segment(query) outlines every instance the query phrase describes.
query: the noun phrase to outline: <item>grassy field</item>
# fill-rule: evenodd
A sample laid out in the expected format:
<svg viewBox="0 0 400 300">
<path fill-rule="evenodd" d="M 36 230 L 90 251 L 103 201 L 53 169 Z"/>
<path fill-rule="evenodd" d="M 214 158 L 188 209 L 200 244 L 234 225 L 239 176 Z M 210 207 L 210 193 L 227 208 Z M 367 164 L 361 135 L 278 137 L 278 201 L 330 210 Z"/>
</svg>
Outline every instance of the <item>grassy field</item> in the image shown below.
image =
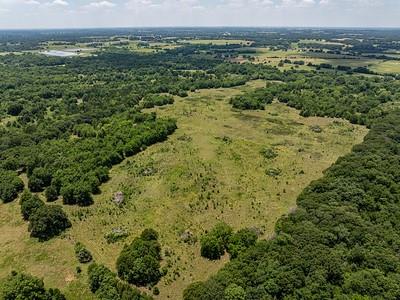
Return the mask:
<svg viewBox="0 0 400 300">
<path fill-rule="evenodd" d="M 245 40 L 224 39 L 191 39 L 189 40 L 179 40 L 179 43 L 189 44 L 202 45 L 210 45 L 208 44 L 217 45 L 228 45 L 237 44 L 246 45 L 250 45 L 254 42 Z"/>
<path fill-rule="evenodd" d="M 315 69 L 306 65 L 310 63 L 317 65 L 323 63 L 328 63 L 334 66 L 342 65 L 343 66 L 349 66 L 353 68 L 360 67 L 367 67 L 376 72 L 381 73 L 400 73 L 400 61 L 369 58 L 361 57 L 355 57 L 343 55 L 329 54 L 324 53 L 304 52 L 299 49 L 291 49 L 286 51 L 282 50 L 272 50 L 268 48 L 255 48 L 257 52 L 254 54 L 247 54 L 255 58 L 254 62 L 257 63 L 268 64 L 273 66 L 277 66 L 281 60 L 288 59 L 292 61 L 301 60 L 305 61 L 305 65 L 300 66 L 296 66 L 292 64 L 286 64 L 282 67 L 278 67 L 283 70 L 293 68 L 305 70 Z M 239 58 L 234 61 L 243 62 L 249 59 Z"/>
<path fill-rule="evenodd" d="M 166 142 L 154 145 L 137 155 L 114 167 L 111 171 L 111 179 L 101 187 L 102 194 L 95 196 L 95 204 L 89 208 L 66 207 L 74 226 L 63 236 L 44 243 L 29 238 L 26 223 L 22 221 L 17 201 L 6 205 L 0 203 L 0 277 L 4 277 L 13 269 L 25 271 L 44 278 L 46 286 L 62 288 L 68 299 L 78 300 L 93 299 L 86 282 L 86 267 L 79 276 L 75 271 L 78 263 L 74 256 L 73 247 L 75 241 L 83 242 L 94 255 L 95 260 L 114 269 L 116 259 L 125 242 L 129 242 L 147 227 L 152 227 L 159 232 L 164 256 L 162 264 L 168 267 L 168 273 L 158 285 L 161 293 L 158 299 L 180 299 L 182 291 L 192 281 L 203 280 L 218 270 L 228 260 L 226 256 L 220 261 L 212 262 L 200 257 L 199 244 L 190 245 L 182 242 L 180 236 L 183 231 L 189 230 L 198 238 L 218 221 L 223 220 L 235 228 L 255 227 L 261 230 L 263 238 L 271 237 L 276 219 L 295 208 L 295 199 L 302 189 L 315 179 L 340 156 L 348 152 L 354 144 L 360 143 L 367 130 L 344 121 L 325 118 L 302 118 L 297 111 L 279 103 L 270 104 L 265 111 L 247 111 L 243 112 L 232 110 L 228 102 L 229 98 L 246 90 L 265 85 L 263 81 L 255 81 L 239 88 L 203 90 L 192 93 L 186 98 L 176 98 L 175 104 L 155 109 L 159 115 L 176 117 L 179 128 Z M 130 234 L 125 241 L 109 245 L 103 237 L 115 228 L 122 228 Z M 113 193 L 121 190 L 125 196 L 125 203 L 121 208 L 112 202 Z M 279 156 L 269 161 L 259 153 L 264 149 L 273 149 Z M 282 171 L 278 177 L 271 177 L 266 174 L 272 169 Z"/>
<path fill-rule="evenodd" d="M 391 60 L 389 61 L 382 61 L 380 62 L 381 63 L 373 64 L 370 69 L 373 71 L 380 73 L 400 73 L 400 61 L 397 61 Z"/>
</svg>

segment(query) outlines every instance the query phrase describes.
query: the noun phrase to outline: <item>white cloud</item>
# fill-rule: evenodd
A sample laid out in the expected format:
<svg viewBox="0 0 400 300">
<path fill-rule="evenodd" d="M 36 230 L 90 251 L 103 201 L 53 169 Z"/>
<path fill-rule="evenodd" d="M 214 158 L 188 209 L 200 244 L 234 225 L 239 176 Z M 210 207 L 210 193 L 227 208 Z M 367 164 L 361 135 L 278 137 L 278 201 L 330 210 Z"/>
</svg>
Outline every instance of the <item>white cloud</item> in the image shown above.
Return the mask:
<svg viewBox="0 0 400 300">
<path fill-rule="evenodd" d="M 42 4 L 38 1 L 34 0 L 25 0 L 24 3 L 24 4 L 31 5 L 39 5 Z"/>
<path fill-rule="evenodd" d="M 61 6 L 65 7 L 69 5 L 69 3 L 67 1 L 63 0 L 53 0 L 55 1 L 45 3 L 45 5 L 50 6 Z"/>
<path fill-rule="evenodd" d="M 112 2 L 108 1 L 100 1 L 96 2 L 92 2 L 85 6 L 85 7 L 90 8 L 111 8 L 116 6 L 116 4 Z"/>
<path fill-rule="evenodd" d="M 203 8 L 203 7 L 198 0 L 163 0 L 159 1 L 151 0 L 128 0 L 125 4 L 128 9 L 139 11 L 145 9 L 151 8 L 165 10 L 179 11 L 196 8 L 195 9 Z"/>
</svg>

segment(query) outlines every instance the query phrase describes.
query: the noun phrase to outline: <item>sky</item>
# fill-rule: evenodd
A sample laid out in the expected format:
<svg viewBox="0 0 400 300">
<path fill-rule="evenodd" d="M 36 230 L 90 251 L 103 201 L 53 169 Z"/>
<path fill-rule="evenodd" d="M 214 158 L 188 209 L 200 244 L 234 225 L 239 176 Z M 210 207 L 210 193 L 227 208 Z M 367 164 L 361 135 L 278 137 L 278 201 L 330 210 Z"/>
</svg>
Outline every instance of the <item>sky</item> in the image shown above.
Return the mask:
<svg viewBox="0 0 400 300">
<path fill-rule="evenodd" d="M 400 0 L 0 0 L 0 29 L 51 28 L 121 27 L 201 26 L 257 26 L 280 27 L 285 26 L 298 27 L 400 27 Z"/>
</svg>

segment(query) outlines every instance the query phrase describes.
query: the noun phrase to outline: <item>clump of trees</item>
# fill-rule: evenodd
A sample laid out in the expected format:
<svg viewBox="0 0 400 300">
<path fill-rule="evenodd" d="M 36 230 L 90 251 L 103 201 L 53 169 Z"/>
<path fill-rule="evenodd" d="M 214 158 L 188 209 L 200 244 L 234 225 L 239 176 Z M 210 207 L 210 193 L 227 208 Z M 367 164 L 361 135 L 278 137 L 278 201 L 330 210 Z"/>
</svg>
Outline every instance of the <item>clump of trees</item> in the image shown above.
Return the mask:
<svg viewBox="0 0 400 300">
<path fill-rule="evenodd" d="M 118 258 L 116 264 L 119 277 L 124 280 L 132 284 L 143 286 L 157 283 L 161 277 L 160 267 L 161 253 L 161 247 L 158 241 L 158 235 L 153 229 L 147 229 L 142 232 L 141 236 L 133 240 L 133 242 L 129 245 L 125 245 Z"/>
<path fill-rule="evenodd" d="M 242 95 L 236 96 L 230 99 L 230 103 L 233 108 L 245 110 L 264 110 L 265 105 L 272 103 L 274 96 L 271 91 L 265 88 L 257 89 L 256 90 L 247 92 Z"/>
<path fill-rule="evenodd" d="M 46 289 L 42 280 L 31 275 L 20 273 L 14 271 L 4 280 L 0 294 L 2 299 L 7 300 L 27 299 L 44 300 L 66 300 L 65 296 L 57 289 Z"/>
<path fill-rule="evenodd" d="M 46 205 L 38 196 L 33 194 L 26 190 L 25 190 L 20 199 L 21 213 L 25 221 L 29 221 L 29 229 L 31 237 L 35 237 L 42 241 L 44 241 L 58 235 L 71 226 L 71 223 L 60 205 Z"/>
<path fill-rule="evenodd" d="M 88 271 L 89 283 L 91 291 L 95 294 L 98 299 L 103 300 L 107 300 L 111 299 L 116 300 L 132 299 L 143 300 L 148 300 L 152 299 L 152 298 L 142 293 L 137 289 L 128 284 L 121 281 L 117 278 L 116 274 L 103 265 L 94 263 L 89 266 Z"/>
<path fill-rule="evenodd" d="M 249 247 L 254 245 L 256 242 L 258 237 L 255 231 L 250 229 L 242 229 L 234 233 L 232 228 L 225 223 L 218 223 L 211 231 L 202 236 L 201 241 L 201 255 L 206 258 L 213 260 L 220 259 L 226 250 L 229 253 L 231 258 L 237 257 L 238 255 Z"/>
<path fill-rule="evenodd" d="M 161 95 L 153 94 L 149 94 L 145 96 L 142 101 L 142 106 L 145 108 L 151 108 L 157 106 L 162 106 L 175 103 L 174 102 L 174 100 L 173 96 L 169 95 Z"/>
<path fill-rule="evenodd" d="M 205 282 L 195 283 L 188 287 L 184 293 L 184 299 L 225 299 L 228 295 L 237 295 L 246 299 L 340 299 L 371 299 L 378 298 L 395 300 L 400 297 L 398 244 L 400 220 L 399 216 L 400 206 L 399 162 L 400 144 L 400 112 L 395 110 L 375 119 L 372 127 L 362 144 L 354 147 L 352 153 L 341 158 L 324 173 L 324 177 L 310 184 L 297 199 L 298 208 L 290 215 L 282 217 L 277 223 L 275 239 L 261 241 L 243 251 L 233 259 L 217 274 Z M 247 234 L 238 236 L 238 245 L 247 244 Z"/>
</svg>

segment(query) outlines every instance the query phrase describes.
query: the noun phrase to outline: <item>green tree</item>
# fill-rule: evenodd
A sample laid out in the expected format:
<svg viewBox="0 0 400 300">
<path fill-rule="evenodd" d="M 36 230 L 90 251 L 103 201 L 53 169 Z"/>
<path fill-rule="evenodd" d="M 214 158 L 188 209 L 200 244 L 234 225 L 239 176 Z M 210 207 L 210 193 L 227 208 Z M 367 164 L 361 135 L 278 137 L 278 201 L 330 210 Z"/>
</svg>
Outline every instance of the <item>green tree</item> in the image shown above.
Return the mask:
<svg viewBox="0 0 400 300">
<path fill-rule="evenodd" d="M 227 300 L 245 300 L 246 298 L 246 293 L 244 289 L 242 287 L 235 284 L 231 284 L 225 289 L 224 294 L 224 299 Z"/>
<path fill-rule="evenodd" d="M 126 245 L 121 252 L 117 260 L 116 267 L 117 265 L 118 276 L 122 279 L 137 285 L 143 285 L 157 283 L 161 277 L 160 267 L 161 253 L 161 248 L 157 240 L 155 238 L 159 235 L 153 230 L 146 229 L 142 234 L 141 237 L 135 239 L 130 245 Z"/>
<path fill-rule="evenodd" d="M 24 187 L 24 185 L 22 181 L 17 175 L 14 171 L 8 171 L 0 169 L 0 200 L 1 200 L 5 203 L 13 201 L 18 195 L 18 193 L 22 191 Z"/>
<path fill-rule="evenodd" d="M 21 212 L 24 219 L 25 220 L 29 220 L 30 216 L 35 213 L 35 211 L 45 205 L 43 201 L 36 195 L 34 195 L 30 194 L 30 197 L 26 198 L 27 197 L 21 197 L 20 206 L 21 204 Z"/>
<path fill-rule="evenodd" d="M 60 300 L 65 300 L 65 298 L 58 289 L 51 289 L 48 291 L 45 289 L 43 281 L 33 276 L 21 273 L 12 272 L 12 274 L 7 277 L 3 285 L 2 294 L 2 299 L 7 300 Z"/>
<path fill-rule="evenodd" d="M 57 200 L 58 198 L 58 193 L 57 188 L 53 185 L 51 185 L 45 189 L 45 195 L 48 202 L 52 202 Z"/>
<path fill-rule="evenodd" d="M 32 237 L 40 238 L 38 240 L 47 240 L 53 237 L 58 235 L 66 229 L 72 226 L 67 216 L 63 210 L 61 206 L 55 205 L 44 205 L 35 210 L 33 214 L 30 216 L 29 221 L 30 221 L 29 228 Z"/>
<path fill-rule="evenodd" d="M 220 259 L 220 258 L 224 253 L 224 244 L 222 240 L 212 235 L 206 235 L 201 238 L 200 243 L 201 241 L 201 254 L 202 256 L 211 260 L 215 260 Z"/>
<path fill-rule="evenodd" d="M 238 255 L 249 247 L 255 245 L 256 242 L 258 237 L 254 230 L 246 229 L 242 229 L 237 232 L 233 234 L 230 238 L 228 245 L 227 250 L 231 257 L 232 258 L 236 258 Z"/>
</svg>

